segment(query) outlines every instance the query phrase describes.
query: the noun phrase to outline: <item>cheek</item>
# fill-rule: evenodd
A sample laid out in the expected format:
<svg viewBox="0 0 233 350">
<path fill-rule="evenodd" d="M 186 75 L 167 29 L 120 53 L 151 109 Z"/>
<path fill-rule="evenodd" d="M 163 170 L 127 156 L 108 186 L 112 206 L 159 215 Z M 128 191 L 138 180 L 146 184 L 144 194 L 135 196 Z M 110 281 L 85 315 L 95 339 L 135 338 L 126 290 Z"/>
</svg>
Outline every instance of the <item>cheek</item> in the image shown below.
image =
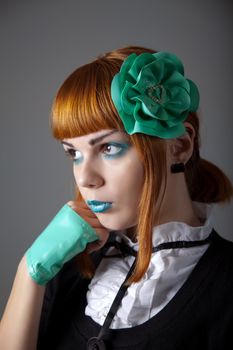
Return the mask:
<svg viewBox="0 0 233 350">
<path fill-rule="evenodd" d="M 139 203 L 141 197 L 144 181 L 144 175 L 141 169 L 136 169 L 138 170 L 134 173 L 132 178 L 130 179 L 131 178 L 126 179 L 127 188 L 126 189 L 127 196 L 130 204 L 137 207 Z"/>
<path fill-rule="evenodd" d="M 119 167 L 116 171 L 112 171 L 112 180 L 111 178 L 112 189 L 118 198 L 129 204 L 137 203 L 140 199 L 144 182 L 144 172 L 141 163 L 130 162 L 126 167 Z"/>
<path fill-rule="evenodd" d="M 118 214 L 103 218 L 105 219 L 104 225 L 111 227 L 116 230 L 127 229 L 136 225 L 138 221 L 138 209 L 143 187 L 144 181 L 144 174 L 141 168 L 142 167 L 138 167 L 134 169 L 131 168 L 127 173 L 124 173 L 124 175 L 118 185 L 119 186 L 115 186 L 115 194 L 114 198 L 116 199 L 116 209 L 113 213 Z M 116 184 L 115 180 L 114 182 Z"/>
</svg>

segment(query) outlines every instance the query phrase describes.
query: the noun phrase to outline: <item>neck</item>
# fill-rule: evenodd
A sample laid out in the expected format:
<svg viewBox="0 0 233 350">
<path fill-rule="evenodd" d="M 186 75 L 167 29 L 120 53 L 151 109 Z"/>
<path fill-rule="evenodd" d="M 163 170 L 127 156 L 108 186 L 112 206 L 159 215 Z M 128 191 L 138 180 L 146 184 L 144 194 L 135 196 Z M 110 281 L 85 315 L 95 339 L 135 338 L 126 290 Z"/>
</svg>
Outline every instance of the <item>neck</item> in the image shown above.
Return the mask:
<svg viewBox="0 0 233 350">
<path fill-rule="evenodd" d="M 186 223 L 188 225 L 194 227 L 203 226 L 195 211 L 189 194 L 184 175 L 182 172 L 178 174 L 169 174 L 168 177 L 167 187 L 164 199 L 162 204 L 161 211 L 158 221 L 154 223 L 154 227 L 155 226 L 173 221 Z M 136 241 L 136 226 L 127 229 L 127 235 L 132 241 Z"/>
<path fill-rule="evenodd" d="M 184 175 L 182 172 L 177 174 L 169 174 L 167 188 L 164 200 L 162 205 L 160 218 L 158 224 L 161 224 L 173 221 L 183 222 L 191 226 L 200 226 L 202 225 L 195 211 L 189 194 Z"/>
</svg>

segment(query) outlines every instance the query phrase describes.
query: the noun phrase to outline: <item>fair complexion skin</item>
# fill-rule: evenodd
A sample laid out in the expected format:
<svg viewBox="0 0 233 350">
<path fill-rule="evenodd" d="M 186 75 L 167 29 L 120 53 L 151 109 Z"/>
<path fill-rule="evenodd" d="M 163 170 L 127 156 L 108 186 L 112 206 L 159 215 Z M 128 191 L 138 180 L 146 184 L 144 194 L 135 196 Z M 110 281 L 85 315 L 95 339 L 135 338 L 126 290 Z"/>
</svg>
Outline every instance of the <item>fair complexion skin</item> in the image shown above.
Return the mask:
<svg viewBox="0 0 233 350">
<path fill-rule="evenodd" d="M 63 146 L 66 152 L 71 158 L 73 162 L 73 171 L 76 183 L 84 201 L 93 200 L 107 202 L 111 202 L 111 206 L 106 212 L 96 212 L 95 214 L 102 225 L 109 230 L 118 230 L 127 229 L 137 224 L 137 210 L 144 179 L 143 165 L 139 159 L 136 151 L 130 142 L 128 136 L 123 132 L 117 131 L 113 133 L 108 130 L 106 130 L 75 138 L 62 140 Z"/>
<path fill-rule="evenodd" d="M 75 180 L 84 200 L 81 204 L 70 200 L 68 204 L 82 216 L 98 233 L 100 240 L 89 245 L 88 251 L 98 250 L 106 241 L 110 230 L 117 230 L 126 229 L 133 234 L 137 221 L 137 208 L 143 183 L 143 167 L 134 148 L 129 143 L 129 139 L 125 133 L 111 130 L 102 130 L 99 132 L 75 138 L 63 140 L 63 146 L 66 152 L 69 152 L 73 162 L 73 168 Z M 0 326 L 0 348 L 6 350 L 35 350 L 36 346 L 39 323 L 45 288 L 36 284 L 28 275 L 25 257 L 23 257 L 18 268 L 13 286 Z M 170 165 L 175 162 L 187 162 L 192 155 L 195 132 L 191 125 L 186 123 L 187 132 L 185 136 L 174 140 L 167 140 L 167 156 L 168 178 L 167 188 L 160 218 L 160 223 L 172 221 L 181 221 L 193 226 L 199 226 L 200 223 L 193 210 L 183 173 L 175 174 L 170 174 Z M 95 213 L 85 204 L 87 200 L 107 201 L 112 203 L 108 211 Z"/>
<path fill-rule="evenodd" d="M 113 203 L 111 208 L 107 211 L 103 213 L 95 213 L 100 223 L 109 230 L 120 230 L 125 229 L 132 234 L 133 230 L 137 223 L 137 210 L 144 180 L 143 167 L 135 149 L 130 143 L 128 135 L 123 132 L 108 130 L 102 130 L 102 131 L 83 136 L 70 139 L 64 139 L 62 143 L 65 151 L 73 161 L 73 171 L 76 183 L 84 200 L 84 206 L 86 201 L 91 200 L 109 201 Z M 162 208 L 162 214 L 158 224 L 162 224 L 170 221 L 179 221 L 184 222 L 192 226 L 199 226 L 200 223 L 193 209 L 185 180 L 184 173 L 171 174 L 170 169 L 171 164 L 183 162 L 185 164 L 190 158 L 193 152 L 193 144 L 195 135 L 195 131 L 191 124 L 186 122 L 185 124 L 187 132 L 181 138 L 166 140 L 167 152 L 167 188 Z M 74 204 L 70 201 L 70 205 L 75 209 Z"/>
</svg>

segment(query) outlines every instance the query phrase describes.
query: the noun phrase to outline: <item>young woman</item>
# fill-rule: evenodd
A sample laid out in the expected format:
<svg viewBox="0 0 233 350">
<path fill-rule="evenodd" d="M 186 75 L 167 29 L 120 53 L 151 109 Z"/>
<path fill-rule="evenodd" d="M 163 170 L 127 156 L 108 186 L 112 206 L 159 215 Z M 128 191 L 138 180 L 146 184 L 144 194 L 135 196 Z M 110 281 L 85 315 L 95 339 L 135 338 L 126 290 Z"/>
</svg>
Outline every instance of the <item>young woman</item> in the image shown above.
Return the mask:
<svg viewBox="0 0 233 350">
<path fill-rule="evenodd" d="M 158 349 L 162 350 L 199 349 L 227 349 L 233 346 L 232 330 L 233 326 L 233 244 L 220 237 L 211 224 L 211 203 L 228 202 L 232 196 L 232 185 L 224 173 L 213 164 L 201 158 L 199 152 L 199 121 L 196 113 L 199 103 L 198 89 L 194 83 L 185 77 L 183 64 L 175 55 L 165 52 L 157 52 L 139 47 L 128 47 L 110 52 L 73 72 L 61 86 L 54 101 L 51 124 L 54 137 L 59 140 L 73 163 L 73 169 L 77 190 L 76 198 L 65 205 L 28 250 L 20 262 L 11 294 L 0 327 L 0 348 L 5 350 L 62 349 Z"/>
</svg>

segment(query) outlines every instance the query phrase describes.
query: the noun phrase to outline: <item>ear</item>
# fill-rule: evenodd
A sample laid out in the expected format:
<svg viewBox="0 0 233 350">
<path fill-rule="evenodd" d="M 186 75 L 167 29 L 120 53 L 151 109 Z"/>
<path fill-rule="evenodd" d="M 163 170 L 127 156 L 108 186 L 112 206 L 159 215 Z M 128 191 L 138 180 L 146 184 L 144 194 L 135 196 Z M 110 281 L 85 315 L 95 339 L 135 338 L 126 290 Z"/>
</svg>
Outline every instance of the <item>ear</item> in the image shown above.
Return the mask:
<svg viewBox="0 0 233 350">
<path fill-rule="evenodd" d="M 171 164 L 174 163 L 178 163 L 182 162 L 182 163 L 186 164 L 191 157 L 193 152 L 195 135 L 196 135 L 195 130 L 191 123 L 187 122 L 184 123 L 186 130 L 186 131 L 185 135 L 175 139 L 171 139 L 169 144 L 170 158 Z"/>
</svg>

